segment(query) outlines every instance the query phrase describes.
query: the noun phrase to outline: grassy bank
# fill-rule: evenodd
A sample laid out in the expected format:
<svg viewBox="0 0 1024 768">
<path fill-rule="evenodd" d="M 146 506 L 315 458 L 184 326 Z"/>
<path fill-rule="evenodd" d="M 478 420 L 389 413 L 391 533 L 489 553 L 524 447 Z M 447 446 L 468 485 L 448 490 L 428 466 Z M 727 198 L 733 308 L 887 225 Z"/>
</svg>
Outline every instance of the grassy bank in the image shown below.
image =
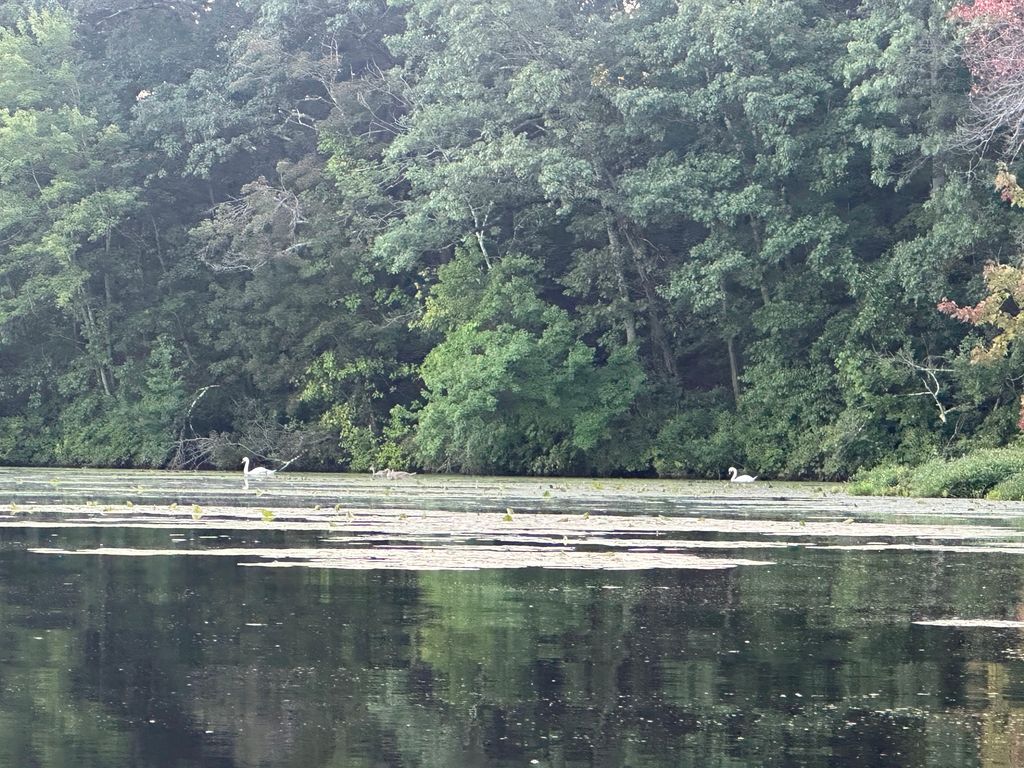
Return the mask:
<svg viewBox="0 0 1024 768">
<path fill-rule="evenodd" d="M 998 449 L 981 449 L 956 459 L 935 459 L 914 467 L 894 465 L 883 465 L 857 475 L 850 483 L 848 492 L 855 495 L 895 495 L 899 496 L 985 498 L 996 500 L 1024 500 L 1024 445 Z"/>
</svg>

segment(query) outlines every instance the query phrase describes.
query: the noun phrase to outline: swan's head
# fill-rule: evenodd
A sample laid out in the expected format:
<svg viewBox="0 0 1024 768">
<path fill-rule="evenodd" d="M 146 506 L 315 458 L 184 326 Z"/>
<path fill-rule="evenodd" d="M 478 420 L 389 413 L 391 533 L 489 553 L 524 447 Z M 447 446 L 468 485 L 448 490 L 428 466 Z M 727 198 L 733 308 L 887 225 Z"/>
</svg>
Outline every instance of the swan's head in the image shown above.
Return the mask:
<svg viewBox="0 0 1024 768">
<path fill-rule="evenodd" d="M 727 471 L 731 474 L 736 474 L 738 470 L 734 467 L 730 466 Z"/>
</svg>

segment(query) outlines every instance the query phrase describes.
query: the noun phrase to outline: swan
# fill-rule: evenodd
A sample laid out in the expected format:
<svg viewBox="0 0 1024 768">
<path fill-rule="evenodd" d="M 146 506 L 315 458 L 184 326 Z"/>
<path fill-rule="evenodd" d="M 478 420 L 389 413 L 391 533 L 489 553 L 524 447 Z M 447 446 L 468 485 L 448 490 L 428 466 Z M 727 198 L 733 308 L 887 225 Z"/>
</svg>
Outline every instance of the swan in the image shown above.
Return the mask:
<svg viewBox="0 0 1024 768">
<path fill-rule="evenodd" d="M 753 482 L 757 479 L 757 476 L 751 476 L 746 474 L 738 475 L 736 467 L 729 467 L 728 470 L 730 474 L 730 482 L 744 483 Z"/>
<path fill-rule="evenodd" d="M 267 477 L 275 474 L 277 470 L 268 469 L 264 467 L 255 467 L 250 470 L 249 465 L 250 461 L 248 457 L 244 457 L 243 462 L 243 474 L 245 478 L 252 477 Z"/>
<path fill-rule="evenodd" d="M 415 475 L 415 472 L 408 472 L 387 468 L 376 471 L 372 466 L 370 469 L 373 477 L 383 477 L 387 479 L 398 479 Z"/>
</svg>

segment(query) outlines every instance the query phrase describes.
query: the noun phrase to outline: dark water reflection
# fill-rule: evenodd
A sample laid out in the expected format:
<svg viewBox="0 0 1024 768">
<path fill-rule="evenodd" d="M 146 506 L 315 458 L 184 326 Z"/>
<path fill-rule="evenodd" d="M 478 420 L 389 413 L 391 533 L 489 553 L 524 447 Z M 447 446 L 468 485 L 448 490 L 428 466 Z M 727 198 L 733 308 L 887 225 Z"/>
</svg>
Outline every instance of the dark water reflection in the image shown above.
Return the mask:
<svg viewBox="0 0 1024 768">
<path fill-rule="evenodd" d="M 337 766 L 586 766 L 677 767 L 787 766 L 856 767 L 1021 766 L 1024 759 L 1024 640 L 1018 630 L 956 629 L 912 625 L 916 617 L 975 616 L 1014 618 L 1022 596 L 1019 556 L 790 550 L 773 553 L 777 566 L 720 571 L 582 572 L 564 571 L 396 572 L 243 568 L 230 558 L 50 556 L 28 554 L 27 546 L 164 545 L 167 532 L 99 530 L 9 531 L 0 534 L 0 765 L 89 768 L 104 766 L 330 767 Z M 271 531 L 267 543 L 288 546 L 301 536 Z"/>
<path fill-rule="evenodd" d="M 1011 533 L 1024 523 L 1018 508 L 969 503 L 867 502 L 761 487 L 732 499 L 728 484 L 678 485 L 442 478 L 383 485 L 364 477 L 282 475 L 273 482 L 245 488 L 236 474 L 29 471 L 0 469 L 0 512 L 11 527 L 0 527 L 0 767 L 89 768 L 116 766 L 353 768 L 374 767 L 574 766 L 719 768 L 745 766 L 1019 768 L 1024 765 L 1024 634 L 1015 629 L 924 627 L 911 622 L 923 618 L 1021 619 L 1023 552 L 864 551 L 767 547 L 779 538 L 742 528 L 686 532 L 690 540 L 742 539 L 744 548 L 728 554 L 776 564 L 715 571 L 482 570 L 468 573 L 241 567 L 239 557 L 62 555 L 30 553 L 29 548 L 190 550 L 223 547 L 303 548 L 327 546 L 345 525 L 286 531 L 268 516 L 255 527 L 218 529 L 215 512 L 189 515 L 191 505 L 349 510 L 336 516 L 376 509 L 543 512 L 792 521 L 883 521 L 997 525 Z M 119 527 L 146 505 L 177 505 L 186 510 L 166 529 Z M 42 509 L 45 502 L 66 502 L 85 528 L 46 527 L 66 511 Z"/>
</svg>

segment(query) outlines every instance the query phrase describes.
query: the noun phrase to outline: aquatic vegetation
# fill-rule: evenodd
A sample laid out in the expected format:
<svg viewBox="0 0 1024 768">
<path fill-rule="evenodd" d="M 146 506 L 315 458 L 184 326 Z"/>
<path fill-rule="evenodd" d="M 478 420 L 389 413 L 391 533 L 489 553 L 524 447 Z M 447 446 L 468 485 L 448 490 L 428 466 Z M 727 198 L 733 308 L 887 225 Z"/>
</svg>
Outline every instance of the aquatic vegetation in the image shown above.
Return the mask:
<svg viewBox="0 0 1024 768">
<path fill-rule="evenodd" d="M 315 567 L 367 567 L 378 554 L 388 562 L 380 567 L 436 568 L 435 557 L 449 558 L 454 567 L 521 567 L 520 563 L 535 563 L 537 567 L 577 567 L 589 557 L 597 568 L 698 567 L 689 560 L 724 550 L 740 554 L 731 568 L 771 559 L 750 555 L 790 547 L 858 549 L 868 547 L 912 548 L 916 551 L 958 551 L 956 547 L 973 547 L 972 551 L 1024 553 L 1024 532 L 1002 526 L 971 524 L 979 502 L 943 501 L 912 508 L 917 518 L 893 517 L 887 500 L 837 495 L 822 499 L 816 486 L 776 488 L 705 483 L 622 481 L 626 491 L 585 481 L 565 481 L 557 499 L 549 497 L 550 484 L 533 480 L 424 478 L 389 495 L 370 478 L 359 475 L 294 475 L 278 487 L 268 490 L 259 507 L 235 479 L 217 474 L 163 473 L 153 487 L 152 498 L 130 502 L 139 473 L 80 472 L 64 486 L 87 488 L 90 496 L 112 501 L 102 507 L 64 502 L 69 492 L 53 493 L 45 480 L 21 491 L 10 518 L 0 518 L 0 527 L 158 529 L 194 531 L 204 536 L 203 552 L 233 550 L 232 533 L 273 530 L 323 534 L 304 556 L 289 556 L 288 561 Z M 0 472 L 0 493 L 15 494 L 13 477 Z M 554 551 L 575 553 L 571 560 L 547 559 Z M 182 540 L 176 553 L 192 552 L 190 541 Z M 267 551 L 255 543 L 249 551 L 259 557 Z M 229 540 L 210 545 L 225 533 Z M 495 549 L 478 549 L 483 541 Z M 404 560 L 398 550 L 411 551 Z"/>
</svg>

